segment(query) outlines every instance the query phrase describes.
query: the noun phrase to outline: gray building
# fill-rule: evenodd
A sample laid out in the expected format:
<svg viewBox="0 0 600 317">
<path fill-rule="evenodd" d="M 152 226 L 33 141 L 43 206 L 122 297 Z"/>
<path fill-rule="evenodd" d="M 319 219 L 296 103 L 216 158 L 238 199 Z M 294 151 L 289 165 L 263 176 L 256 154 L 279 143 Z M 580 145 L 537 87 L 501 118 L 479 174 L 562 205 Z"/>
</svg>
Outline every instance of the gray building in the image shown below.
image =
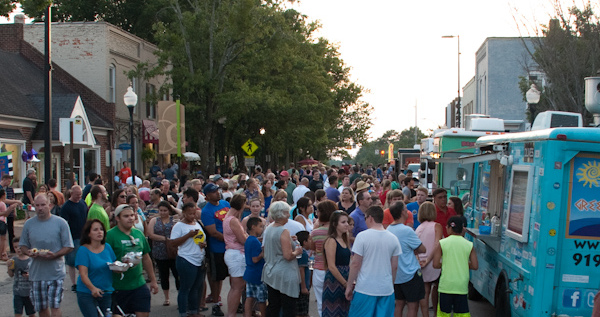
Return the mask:
<svg viewBox="0 0 600 317">
<path fill-rule="evenodd" d="M 509 125 L 517 125 L 521 122 L 527 121 L 526 112 L 526 103 L 519 88 L 519 76 L 528 77 L 527 69 L 535 69 L 535 65 L 527 51 L 525 45 L 533 52 L 534 48 L 530 38 L 509 37 L 505 38 L 490 37 L 486 39 L 476 53 L 476 69 L 474 82 L 469 82 L 465 88 L 465 98 L 468 88 L 470 96 L 472 85 L 476 86 L 473 106 L 463 103 L 467 108 L 468 112 L 488 115 L 494 117 L 508 120 Z M 472 99 L 471 95 L 467 100 Z"/>
</svg>

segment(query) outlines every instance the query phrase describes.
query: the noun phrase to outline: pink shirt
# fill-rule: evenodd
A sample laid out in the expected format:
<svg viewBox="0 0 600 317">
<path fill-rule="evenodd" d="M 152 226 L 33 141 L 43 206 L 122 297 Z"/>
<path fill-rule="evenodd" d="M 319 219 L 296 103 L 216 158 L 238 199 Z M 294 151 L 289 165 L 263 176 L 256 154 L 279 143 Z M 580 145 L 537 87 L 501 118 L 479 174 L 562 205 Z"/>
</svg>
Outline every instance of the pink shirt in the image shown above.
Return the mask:
<svg viewBox="0 0 600 317">
<path fill-rule="evenodd" d="M 426 249 L 426 253 L 419 255 L 427 258 L 434 252 L 435 248 L 435 225 L 438 224 L 434 221 L 427 221 L 420 224 L 415 231 L 417 235 L 422 242 Z M 423 280 L 425 282 L 431 282 L 436 280 L 440 275 L 440 269 L 433 268 L 433 261 L 430 261 L 426 266 L 422 268 Z"/>
<path fill-rule="evenodd" d="M 224 240 L 226 247 L 226 249 L 231 249 L 238 250 L 243 253 L 244 251 L 244 245 L 239 242 L 236 237 L 231 228 L 230 223 L 234 216 L 228 215 L 227 214 L 223 220 L 223 232 Z"/>
</svg>

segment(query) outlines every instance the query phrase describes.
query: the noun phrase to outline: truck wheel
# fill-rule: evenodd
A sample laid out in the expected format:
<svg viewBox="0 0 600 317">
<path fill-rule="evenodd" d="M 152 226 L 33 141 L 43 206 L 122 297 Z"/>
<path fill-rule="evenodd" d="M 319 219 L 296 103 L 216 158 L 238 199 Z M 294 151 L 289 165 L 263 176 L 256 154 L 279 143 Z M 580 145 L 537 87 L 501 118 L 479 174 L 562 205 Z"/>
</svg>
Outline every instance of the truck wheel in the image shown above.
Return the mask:
<svg viewBox="0 0 600 317">
<path fill-rule="evenodd" d="M 474 301 L 481 301 L 483 297 L 480 293 L 476 290 L 471 282 L 469 282 L 468 287 L 468 299 Z"/>
<path fill-rule="evenodd" d="M 496 310 L 496 317 L 511 317 L 510 296 L 508 289 L 508 286 L 505 279 L 501 277 L 498 282 L 495 293 L 494 305 Z"/>
</svg>

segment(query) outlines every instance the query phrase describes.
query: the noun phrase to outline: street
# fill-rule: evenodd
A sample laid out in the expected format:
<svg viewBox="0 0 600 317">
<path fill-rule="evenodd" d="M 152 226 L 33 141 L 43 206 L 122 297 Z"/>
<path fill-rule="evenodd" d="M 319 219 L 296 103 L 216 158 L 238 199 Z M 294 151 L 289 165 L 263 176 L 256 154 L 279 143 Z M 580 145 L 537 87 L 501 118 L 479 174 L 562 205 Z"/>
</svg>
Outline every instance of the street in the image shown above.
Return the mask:
<svg viewBox="0 0 600 317">
<path fill-rule="evenodd" d="M 4 303 L 0 307 L 0 316 L 13 316 L 13 297 L 12 286 L 13 280 L 7 275 L 6 270 L 5 262 L 0 261 L 0 303 Z M 152 310 L 151 315 L 156 316 L 177 316 L 177 292 L 174 286 L 173 278 L 171 275 L 170 306 L 161 306 L 164 300 L 162 290 L 157 294 L 152 296 Z M 77 302 L 76 294 L 70 291 L 71 282 L 67 276 L 64 284 L 66 289 L 61 307 L 64 317 L 72 317 L 81 316 Z M 490 316 L 494 313 L 494 309 L 486 300 L 478 302 L 469 301 L 472 316 Z M 222 310 L 226 312 L 226 297 L 229 290 L 229 283 L 227 278 L 223 284 L 223 289 L 221 295 L 223 302 Z M 316 301 L 314 297 L 314 292 L 311 291 L 310 316 L 317 317 Z M 15 232 L 16 236 L 20 236 L 24 221 L 15 221 Z M 206 316 L 210 316 L 210 310 L 203 313 Z M 433 316 L 433 311 L 430 311 L 428 315 Z M 208 304 L 209 308 L 213 307 Z M 239 313 L 238 316 L 243 316 Z"/>
</svg>

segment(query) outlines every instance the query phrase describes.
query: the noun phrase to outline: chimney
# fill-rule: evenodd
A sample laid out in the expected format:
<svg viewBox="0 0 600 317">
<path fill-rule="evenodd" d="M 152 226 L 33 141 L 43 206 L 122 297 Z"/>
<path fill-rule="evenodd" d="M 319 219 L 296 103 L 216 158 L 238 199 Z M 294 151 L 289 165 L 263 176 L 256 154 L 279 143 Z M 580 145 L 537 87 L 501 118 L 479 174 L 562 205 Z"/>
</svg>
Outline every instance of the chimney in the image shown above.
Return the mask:
<svg viewBox="0 0 600 317">
<path fill-rule="evenodd" d="M 25 15 L 23 14 L 19 14 L 14 16 L 14 24 L 25 24 Z"/>
<path fill-rule="evenodd" d="M 17 17 L 15 17 L 15 24 L 0 24 L 0 50 L 17 53 L 20 52 L 21 44 L 23 40 L 23 31 L 24 23 L 17 23 Z"/>
</svg>

